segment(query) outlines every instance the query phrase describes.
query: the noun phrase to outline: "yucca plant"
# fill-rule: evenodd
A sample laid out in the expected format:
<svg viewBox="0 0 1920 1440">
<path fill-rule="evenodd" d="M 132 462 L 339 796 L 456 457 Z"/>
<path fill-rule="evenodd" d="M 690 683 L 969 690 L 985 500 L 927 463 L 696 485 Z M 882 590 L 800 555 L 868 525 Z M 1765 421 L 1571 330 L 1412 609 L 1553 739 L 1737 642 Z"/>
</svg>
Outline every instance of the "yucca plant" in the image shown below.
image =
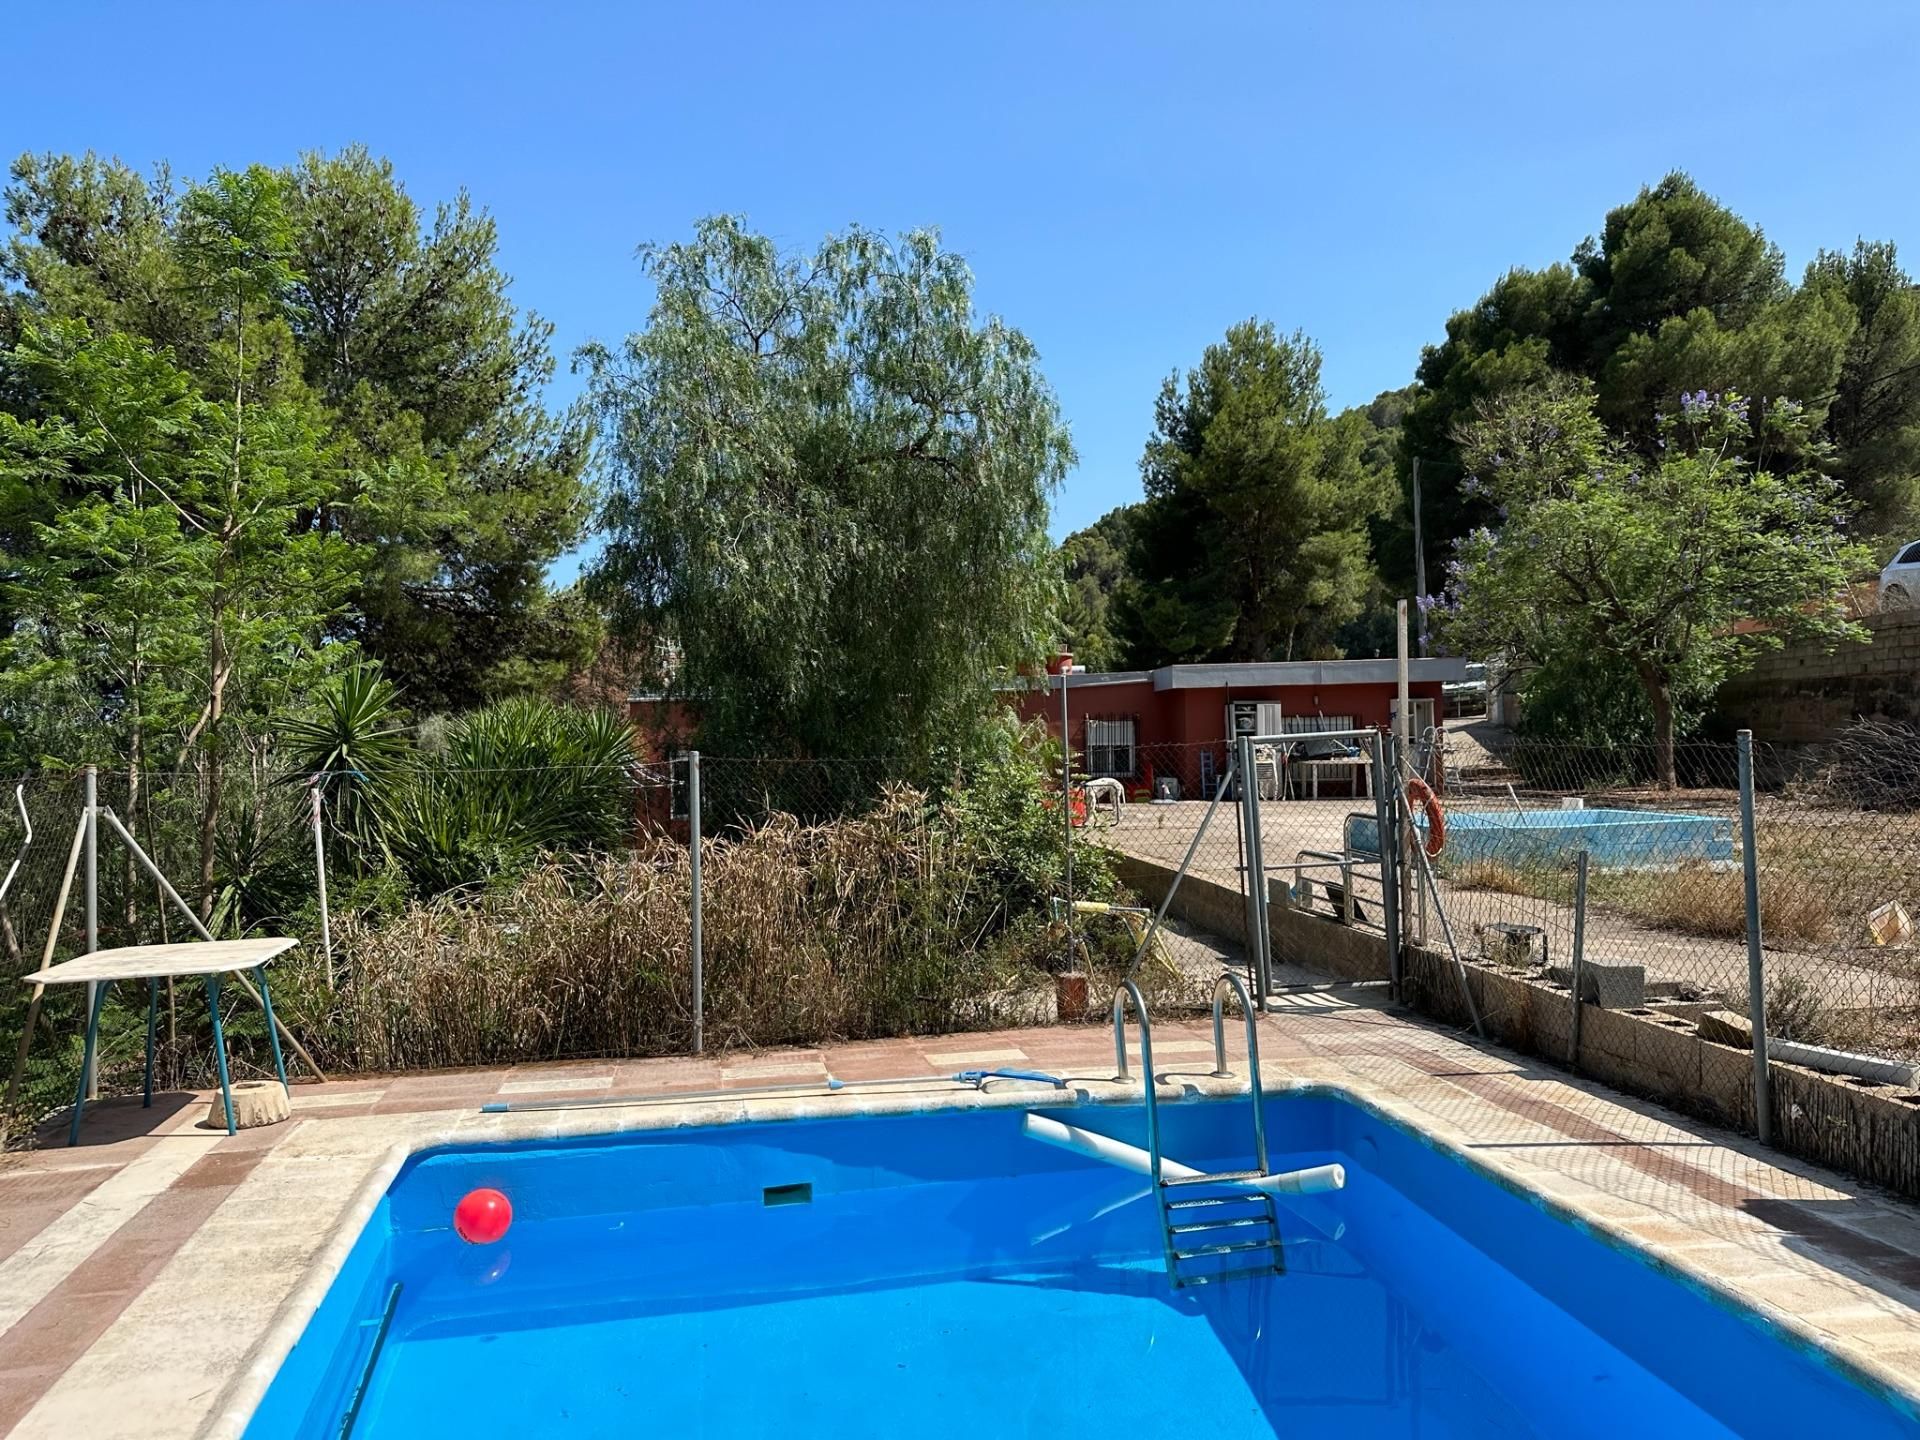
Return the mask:
<svg viewBox="0 0 1920 1440">
<path fill-rule="evenodd" d="M 322 788 L 332 824 L 362 856 L 377 844 L 372 797 L 410 757 L 412 747 L 398 691 L 375 662 L 360 662 L 339 672 L 317 691 L 313 713 L 284 721 L 279 729 L 284 750 L 301 776 L 312 776 Z"/>
<path fill-rule="evenodd" d="M 379 815 L 381 839 L 419 894 L 432 894 L 517 874 L 543 852 L 591 853 L 612 848 L 631 830 L 634 754 L 626 718 L 611 709 L 578 710 L 535 697 L 511 699 L 455 719 L 445 730 L 445 755 L 409 768 L 393 786 L 382 788 Z"/>
</svg>

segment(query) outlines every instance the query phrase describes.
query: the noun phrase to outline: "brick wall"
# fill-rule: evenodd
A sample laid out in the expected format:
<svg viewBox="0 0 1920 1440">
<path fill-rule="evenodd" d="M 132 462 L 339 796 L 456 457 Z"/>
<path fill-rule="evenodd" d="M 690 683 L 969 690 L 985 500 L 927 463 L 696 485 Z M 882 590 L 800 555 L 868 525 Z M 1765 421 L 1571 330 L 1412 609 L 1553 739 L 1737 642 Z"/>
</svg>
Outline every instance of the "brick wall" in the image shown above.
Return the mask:
<svg viewBox="0 0 1920 1440">
<path fill-rule="evenodd" d="M 1819 644 L 1792 644 L 1762 657 L 1755 668 L 1722 688 L 1716 707 L 1719 717 L 1732 728 L 1751 728 L 1762 742 L 1797 744 L 1822 742 L 1855 718 L 1872 717 L 1920 724 L 1920 609 L 1866 616 L 1862 622 L 1872 634 L 1869 643 L 1844 643 L 1831 650 Z"/>
</svg>

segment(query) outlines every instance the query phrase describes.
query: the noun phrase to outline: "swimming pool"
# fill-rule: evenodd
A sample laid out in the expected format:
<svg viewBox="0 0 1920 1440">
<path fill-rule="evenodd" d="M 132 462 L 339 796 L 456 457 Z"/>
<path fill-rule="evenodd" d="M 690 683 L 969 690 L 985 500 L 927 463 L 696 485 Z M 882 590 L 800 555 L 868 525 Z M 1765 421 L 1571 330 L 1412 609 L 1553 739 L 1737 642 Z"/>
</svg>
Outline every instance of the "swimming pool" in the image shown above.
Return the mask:
<svg viewBox="0 0 1920 1440">
<path fill-rule="evenodd" d="M 1168 1285 L 1154 1205 L 1138 1176 L 1022 1137 L 1020 1109 L 978 1109 L 679 1129 L 415 1156 L 395 1179 L 257 1410 L 246 1436 L 370 1440 L 550 1436 L 1039 1436 L 1060 1440 L 1115 1436 L 1576 1437 L 1834 1434 L 1857 1440 L 1920 1435 L 1913 1412 L 1742 1310 L 1575 1225 L 1349 1098 L 1317 1090 L 1267 1099 L 1275 1169 L 1342 1160 L 1348 1186 L 1327 1196 L 1280 1197 L 1285 1273 L 1187 1290 Z M 1250 1114 L 1245 1099 L 1162 1105 L 1165 1153 L 1208 1167 L 1246 1162 Z M 493 1246 L 466 1245 L 448 1227 L 458 1197 L 485 1184 L 513 1198 L 513 1229 Z M 1040 1111 L 1132 1143 L 1143 1138 L 1140 1107 L 1080 1105 Z"/>
<path fill-rule="evenodd" d="M 1572 864 L 1579 850 L 1586 849 L 1593 865 L 1611 868 L 1659 868 L 1690 864 L 1731 864 L 1735 854 L 1733 821 L 1725 818 L 1681 813 L 1598 808 L 1570 810 L 1447 810 L 1446 841 L 1439 866 L 1471 861 L 1494 861 L 1518 867 L 1546 864 Z M 1377 828 L 1371 816 L 1355 815 L 1349 822 L 1349 846 L 1372 854 L 1377 853 Z M 1425 834 L 1425 816 L 1416 814 L 1415 825 Z"/>
</svg>

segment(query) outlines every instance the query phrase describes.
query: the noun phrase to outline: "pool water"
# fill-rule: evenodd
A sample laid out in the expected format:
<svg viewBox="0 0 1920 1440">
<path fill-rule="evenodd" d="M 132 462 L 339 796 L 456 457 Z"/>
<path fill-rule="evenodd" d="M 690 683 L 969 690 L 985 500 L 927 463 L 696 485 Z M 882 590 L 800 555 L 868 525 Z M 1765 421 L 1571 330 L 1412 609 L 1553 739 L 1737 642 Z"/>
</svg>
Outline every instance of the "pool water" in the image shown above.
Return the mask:
<svg viewBox="0 0 1920 1440">
<path fill-rule="evenodd" d="M 1280 1198 L 1286 1273 L 1175 1291 L 1166 1279 L 1155 1207 L 1139 1176 L 1022 1137 L 1020 1110 L 984 1110 L 666 1130 L 603 1139 L 425 1154 L 402 1170 L 262 1403 L 246 1435 L 338 1438 L 352 1409 L 351 1440 L 556 1436 L 909 1436 L 927 1440 L 1033 1435 L 1059 1440 L 1144 1436 L 1543 1437 L 1846 1435 L 1852 1440 L 1920 1435 L 1914 1414 L 1739 1310 L 1563 1220 L 1416 1136 L 1342 1098 L 1317 1093 L 1266 1102 L 1276 1167 L 1343 1161 L 1348 1187 L 1331 1195 Z M 1243 1099 L 1162 1106 L 1166 1154 L 1208 1168 L 1247 1163 L 1250 1115 Z M 482 1184 L 512 1196 L 516 1222 L 498 1245 L 468 1246 L 447 1228 L 457 1198 Z M 1082 1106 L 1042 1112 L 1135 1143 L 1143 1133 L 1139 1108 Z"/>
</svg>

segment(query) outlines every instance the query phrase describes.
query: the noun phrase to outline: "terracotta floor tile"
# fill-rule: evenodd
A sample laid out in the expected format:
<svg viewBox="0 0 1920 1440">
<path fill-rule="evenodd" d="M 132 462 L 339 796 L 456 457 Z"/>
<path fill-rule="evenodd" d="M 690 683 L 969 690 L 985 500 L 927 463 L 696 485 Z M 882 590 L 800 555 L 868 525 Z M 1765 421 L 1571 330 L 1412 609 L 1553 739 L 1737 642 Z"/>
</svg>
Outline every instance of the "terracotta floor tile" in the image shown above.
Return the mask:
<svg viewBox="0 0 1920 1440">
<path fill-rule="evenodd" d="M 0 1171 L 0 1261 L 5 1259 L 116 1172 L 118 1167 L 99 1165 L 86 1169 Z"/>
<path fill-rule="evenodd" d="M 0 1434 L 15 1425 L 59 1374 L 90 1347 L 216 1207 L 251 1170 L 265 1150 L 205 1156 L 97 1248 L 15 1325 L 0 1335 L 0 1372 L 46 1377 L 37 1388 L 30 1380 L 0 1388 Z M 195 1171 L 220 1175 L 218 1183 L 200 1183 Z"/>
</svg>

